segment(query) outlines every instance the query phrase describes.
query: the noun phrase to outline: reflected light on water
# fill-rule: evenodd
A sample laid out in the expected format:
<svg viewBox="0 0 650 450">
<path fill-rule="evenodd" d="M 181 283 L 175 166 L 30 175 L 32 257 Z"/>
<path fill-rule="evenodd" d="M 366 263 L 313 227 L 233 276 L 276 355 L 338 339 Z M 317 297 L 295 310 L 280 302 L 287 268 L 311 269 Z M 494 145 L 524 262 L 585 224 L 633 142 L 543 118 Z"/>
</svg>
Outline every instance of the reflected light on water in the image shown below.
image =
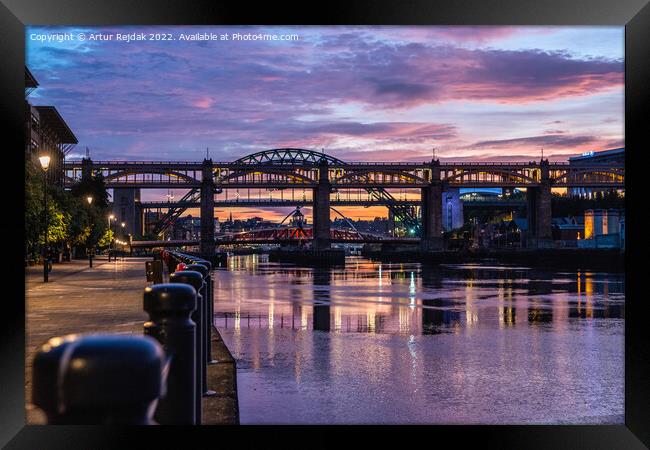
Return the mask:
<svg viewBox="0 0 650 450">
<path fill-rule="evenodd" d="M 622 274 L 584 273 L 562 274 L 544 273 L 521 267 L 513 268 L 477 264 L 448 267 L 428 267 L 413 263 L 377 263 L 353 257 L 345 267 L 326 270 L 271 263 L 262 255 L 229 258 L 228 268 L 215 270 L 215 310 L 217 327 L 237 362 L 240 421 L 246 423 L 623 423 L 623 361 L 624 278 Z M 588 384 L 571 381 L 589 379 Z"/>
</svg>

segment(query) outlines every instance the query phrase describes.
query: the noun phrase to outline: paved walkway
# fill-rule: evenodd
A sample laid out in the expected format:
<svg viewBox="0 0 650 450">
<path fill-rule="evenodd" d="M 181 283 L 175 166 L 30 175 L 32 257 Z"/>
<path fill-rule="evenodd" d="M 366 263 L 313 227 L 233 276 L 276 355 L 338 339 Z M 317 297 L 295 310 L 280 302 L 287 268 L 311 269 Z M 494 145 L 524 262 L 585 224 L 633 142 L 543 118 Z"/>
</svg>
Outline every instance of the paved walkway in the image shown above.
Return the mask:
<svg viewBox="0 0 650 450">
<path fill-rule="evenodd" d="M 25 379 L 27 424 L 45 424 L 44 414 L 30 403 L 31 397 L 32 363 L 35 351 L 51 337 L 75 333 L 94 333 L 98 332 L 135 334 L 142 335 L 144 321 L 148 321 L 148 316 L 143 310 L 143 291 L 147 285 L 145 273 L 145 257 L 129 257 L 108 262 L 106 255 L 94 258 L 93 268 L 88 268 L 88 260 L 76 260 L 54 265 L 48 283 L 43 283 L 43 267 L 26 267 L 26 344 Z M 220 363 L 210 367 L 209 387 L 221 394 L 210 399 L 209 405 L 204 398 L 205 423 L 238 423 L 234 361 L 219 336 L 216 332 L 213 344 L 213 353 Z"/>
<path fill-rule="evenodd" d="M 26 370 L 25 377 L 26 401 L 30 401 L 31 392 L 32 360 L 37 349 L 51 337 L 74 333 L 106 332 L 142 334 L 143 324 L 148 318 L 143 309 L 143 290 L 147 284 L 145 274 L 145 261 L 149 258 L 129 258 L 108 262 L 106 256 L 94 258 L 93 268 L 88 268 L 88 260 L 78 260 L 54 265 L 47 284 L 43 282 L 42 267 L 30 267 L 26 269 Z M 27 408 L 29 423 L 31 407 L 28 403 Z"/>
</svg>

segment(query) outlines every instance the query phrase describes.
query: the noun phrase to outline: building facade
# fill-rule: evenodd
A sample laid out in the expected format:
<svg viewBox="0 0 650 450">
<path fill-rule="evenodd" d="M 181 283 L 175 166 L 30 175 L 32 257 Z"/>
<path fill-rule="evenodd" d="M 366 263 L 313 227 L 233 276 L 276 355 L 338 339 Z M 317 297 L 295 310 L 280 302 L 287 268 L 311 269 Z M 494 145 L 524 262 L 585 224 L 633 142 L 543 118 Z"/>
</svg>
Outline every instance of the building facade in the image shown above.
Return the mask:
<svg viewBox="0 0 650 450">
<path fill-rule="evenodd" d="M 586 152 L 579 156 L 572 157 L 568 160 L 570 165 L 575 166 L 594 164 L 625 164 L 625 147 L 618 148 L 602 151 L 594 151 Z M 598 192 L 603 194 L 610 191 L 612 189 L 602 188 L 582 188 L 572 188 L 568 189 L 568 194 L 571 196 L 575 196 L 585 198 L 593 198 Z M 619 194 L 624 194 L 624 190 L 621 189 L 617 190 Z"/>
<path fill-rule="evenodd" d="M 48 182 L 53 185 L 63 187 L 64 177 L 63 163 L 66 155 L 78 142 L 76 137 L 58 111 L 54 106 L 35 106 L 30 103 L 28 97 L 38 86 L 38 83 L 27 67 L 25 67 L 25 108 L 26 124 L 25 131 L 26 135 L 25 158 L 33 163 L 40 169 L 39 157 L 45 155 L 50 156 L 50 166 L 47 173 Z"/>
<path fill-rule="evenodd" d="M 592 248 L 624 248 L 625 238 L 625 229 L 624 210 L 611 210 L 597 209 L 595 210 L 586 210 L 584 216 L 584 239 L 580 241 L 579 247 Z"/>
</svg>

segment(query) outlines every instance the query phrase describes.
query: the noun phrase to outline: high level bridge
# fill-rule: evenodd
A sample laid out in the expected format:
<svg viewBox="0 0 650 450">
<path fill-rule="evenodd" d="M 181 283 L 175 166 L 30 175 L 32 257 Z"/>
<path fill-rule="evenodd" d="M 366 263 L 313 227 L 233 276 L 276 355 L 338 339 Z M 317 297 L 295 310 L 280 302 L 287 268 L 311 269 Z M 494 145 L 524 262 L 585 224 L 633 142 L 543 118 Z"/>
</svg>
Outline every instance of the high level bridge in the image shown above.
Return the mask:
<svg viewBox="0 0 650 450">
<path fill-rule="evenodd" d="M 441 162 L 437 160 L 420 163 L 386 162 L 345 162 L 320 152 L 302 149 L 287 148 L 262 151 L 231 162 L 215 162 L 210 159 L 199 162 L 167 161 L 94 161 L 87 159 L 65 162 L 65 186 L 70 186 L 84 177 L 101 173 L 108 188 L 164 189 L 185 188 L 189 190 L 176 208 L 170 208 L 168 215 L 178 217 L 187 204 L 199 203 L 201 210 L 201 252 L 210 253 L 214 250 L 214 195 L 225 190 L 252 189 L 287 190 L 310 190 L 313 207 L 313 243 L 316 248 L 328 248 L 331 240 L 329 214 L 332 194 L 343 190 L 362 189 L 378 204 L 385 204 L 392 212 L 409 226 L 421 228 L 421 243 L 424 250 L 441 248 L 442 218 L 442 193 L 445 188 L 525 188 L 527 193 L 529 224 L 528 237 L 532 246 L 551 241 L 551 189 L 582 187 L 624 189 L 625 175 L 624 165 L 606 164 L 575 165 L 544 160 L 537 162 Z M 406 202 L 395 198 L 389 191 L 402 188 L 420 189 L 421 225 Z"/>
</svg>

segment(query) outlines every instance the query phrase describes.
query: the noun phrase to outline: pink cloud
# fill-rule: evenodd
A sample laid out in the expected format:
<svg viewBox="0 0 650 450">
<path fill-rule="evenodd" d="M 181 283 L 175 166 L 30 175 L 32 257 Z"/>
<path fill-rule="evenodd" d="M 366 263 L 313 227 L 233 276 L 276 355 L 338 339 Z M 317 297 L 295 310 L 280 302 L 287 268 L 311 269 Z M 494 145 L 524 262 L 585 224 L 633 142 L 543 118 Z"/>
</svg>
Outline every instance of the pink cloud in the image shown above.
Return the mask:
<svg viewBox="0 0 650 450">
<path fill-rule="evenodd" d="M 193 104 L 195 106 L 202 109 L 208 109 L 212 107 L 212 106 L 215 102 L 215 100 L 209 97 L 204 97 L 194 101 Z"/>
</svg>

